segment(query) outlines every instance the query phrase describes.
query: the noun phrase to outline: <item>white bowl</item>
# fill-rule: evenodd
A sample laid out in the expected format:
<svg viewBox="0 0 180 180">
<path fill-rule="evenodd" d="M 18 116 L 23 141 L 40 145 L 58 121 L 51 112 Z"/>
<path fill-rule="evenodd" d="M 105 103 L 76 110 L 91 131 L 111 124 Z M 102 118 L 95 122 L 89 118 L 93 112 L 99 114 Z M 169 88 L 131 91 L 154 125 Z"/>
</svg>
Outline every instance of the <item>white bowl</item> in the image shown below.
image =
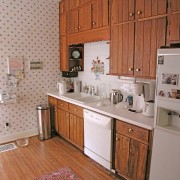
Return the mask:
<svg viewBox="0 0 180 180">
<path fill-rule="evenodd" d="M 16 140 L 17 145 L 20 147 L 26 147 L 29 143 L 29 138 L 27 137 L 28 138 L 24 138 Z"/>
</svg>

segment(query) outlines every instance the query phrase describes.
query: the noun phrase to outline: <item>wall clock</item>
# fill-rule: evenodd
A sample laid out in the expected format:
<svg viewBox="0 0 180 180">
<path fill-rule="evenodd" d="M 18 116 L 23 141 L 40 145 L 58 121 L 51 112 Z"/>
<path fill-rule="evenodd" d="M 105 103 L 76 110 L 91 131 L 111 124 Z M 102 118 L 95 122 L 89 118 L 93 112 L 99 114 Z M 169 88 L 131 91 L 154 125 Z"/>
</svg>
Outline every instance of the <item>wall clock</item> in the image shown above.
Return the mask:
<svg viewBox="0 0 180 180">
<path fill-rule="evenodd" d="M 72 58 L 76 59 L 80 58 L 80 54 L 81 55 L 79 50 L 75 49 L 77 50 L 73 50 L 72 53 Z"/>
</svg>

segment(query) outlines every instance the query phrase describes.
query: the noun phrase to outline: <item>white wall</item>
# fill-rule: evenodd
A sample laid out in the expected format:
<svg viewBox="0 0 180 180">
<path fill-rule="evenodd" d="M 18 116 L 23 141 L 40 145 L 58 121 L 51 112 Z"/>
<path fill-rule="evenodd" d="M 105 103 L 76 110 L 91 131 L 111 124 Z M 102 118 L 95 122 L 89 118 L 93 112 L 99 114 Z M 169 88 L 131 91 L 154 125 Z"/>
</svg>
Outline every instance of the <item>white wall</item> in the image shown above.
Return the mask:
<svg viewBox="0 0 180 180">
<path fill-rule="evenodd" d="M 23 136 L 37 134 L 37 128 L 36 105 L 47 102 L 46 92 L 56 89 L 55 88 L 56 83 L 59 79 L 59 5 L 58 1 L 48 0 L 0 0 L 0 91 L 4 90 L 10 93 L 16 93 L 19 98 L 19 102 L 11 104 L 0 104 L 0 143 L 6 141 L 14 139 Z M 13 57 L 24 57 L 25 78 L 21 80 L 17 88 L 10 87 L 6 87 L 5 83 L 7 70 L 7 64 L 6 59 L 8 56 Z M 29 61 L 43 61 L 43 70 L 29 70 Z M 9 122 L 10 126 L 9 130 L 5 130 L 4 126 L 5 122 Z"/>
</svg>

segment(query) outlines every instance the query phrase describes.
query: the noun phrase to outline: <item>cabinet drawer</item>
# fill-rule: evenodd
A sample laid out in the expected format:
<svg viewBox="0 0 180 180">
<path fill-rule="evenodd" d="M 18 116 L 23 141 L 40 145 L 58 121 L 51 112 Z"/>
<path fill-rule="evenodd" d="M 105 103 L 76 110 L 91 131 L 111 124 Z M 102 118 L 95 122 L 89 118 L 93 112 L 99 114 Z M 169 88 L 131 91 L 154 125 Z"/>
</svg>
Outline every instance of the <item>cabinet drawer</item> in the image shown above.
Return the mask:
<svg viewBox="0 0 180 180">
<path fill-rule="evenodd" d="M 48 101 L 50 105 L 57 106 L 57 99 L 51 96 L 48 96 Z"/>
<path fill-rule="evenodd" d="M 77 115 L 81 117 L 83 117 L 83 108 L 76 105 L 72 104 L 69 103 L 69 109 L 70 113 L 76 114 Z"/>
<path fill-rule="evenodd" d="M 68 110 L 68 102 L 58 99 L 58 107 L 65 110 Z"/>
<path fill-rule="evenodd" d="M 149 131 L 143 128 L 127 123 L 117 120 L 116 121 L 116 129 L 117 133 L 123 134 L 131 138 L 146 144 L 148 144 L 148 141 Z"/>
</svg>

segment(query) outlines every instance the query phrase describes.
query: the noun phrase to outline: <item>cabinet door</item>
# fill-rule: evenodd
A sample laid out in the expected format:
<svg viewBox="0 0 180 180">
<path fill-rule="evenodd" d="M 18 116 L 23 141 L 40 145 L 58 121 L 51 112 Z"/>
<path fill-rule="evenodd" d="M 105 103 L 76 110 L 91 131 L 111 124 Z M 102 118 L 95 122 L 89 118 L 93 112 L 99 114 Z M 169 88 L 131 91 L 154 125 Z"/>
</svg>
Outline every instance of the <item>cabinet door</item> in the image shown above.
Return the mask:
<svg viewBox="0 0 180 180">
<path fill-rule="evenodd" d="M 180 11 L 180 0 L 168 0 L 169 2 L 169 7 L 170 5 L 169 12 L 172 13 Z"/>
<path fill-rule="evenodd" d="M 79 32 L 78 31 L 79 25 L 78 23 L 79 19 L 78 21 L 79 13 L 77 9 L 70 11 L 69 14 L 69 33 L 71 34 Z"/>
<path fill-rule="evenodd" d="M 111 20 L 112 24 L 123 23 L 121 22 L 126 22 L 134 20 L 134 13 L 135 15 L 134 10 L 135 12 L 134 5 L 135 7 L 134 2 L 136 1 L 132 0 L 112 0 L 112 5 L 111 16 Z"/>
<path fill-rule="evenodd" d="M 112 30 L 111 48 L 110 70 L 111 75 L 112 74 L 127 75 L 133 75 L 133 63 L 134 59 L 133 54 L 134 56 L 134 22 L 129 22 L 131 23 L 127 23 L 116 26 L 113 26 Z"/>
<path fill-rule="evenodd" d="M 64 0 L 60 1 L 59 9 L 60 13 L 60 14 L 65 13 L 68 11 L 68 0 Z"/>
<path fill-rule="evenodd" d="M 79 32 L 91 29 L 91 4 L 87 4 L 79 8 L 79 24 L 78 28 Z"/>
<path fill-rule="evenodd" d="M 70 115 L 70 140 L 76 145 L 80 148 L 83 149 L 84 147 L 84 119 L 78 116 L 71 114 Z"/>
<path fill-rule="evenodd" d="M 92 17 L 91 22 L 91 27 L 92 29 L 101 27 L 108 26 L 109 24 L 109 11 L 108 0 L 97 0 L 93 2 L 92 1 L 91 8 Z"/>
<path fill-rule="evenodd" d="M 65 138 L 69 139 L 69 114 L 68 112 L 63 110 L 59 108 L 58 109 L 58 122 L 59 128 L 58 130 L 59 134 Z"/>
<path fill-rule="evenodd" d="M 115 170 L 121 175 L 125 177 L 128 177 L 128 168 L 129 154 L 129 150 L 130 138 L 127 137 L 120 134 L 116 133 L 116 137 L 115 154 Z"/>
<path fill-rule="evenodd" d="M 145 179 L 146 169 L 147 156 L 148 150 L 148 146 L 132 139 L 130 141 L 129 165 L 129 179 L 132 180 L 143 180 Z"/>
<path fill-rule="evenodd" d="M 65 35 L 66 35 L 66 13 L 62 14 L 60 14 L 60 36 Z"/>
<path fill-rule="evenodd" d="M 156 64 L 157 52 L 157 48 L 160 48 L 161 46 L 165 46 L 166 42 L 166 17 L 162 17 L 164 18 L 158 18 L 150 20 L 142 21 L 136 23 L 135 38 L 135 46 L 134 73 L 136 77 L 143 77 L 148 78 L 146 77 L 155 78 L 156 76 Z"/>
<path fill-rule="evenodd" d="M 63 71 L 68 71 L 69 69 L 69 65 L 67 57 L 67 47 L 66 36 L 60 36 L 60 70 Z"/>
<path fill-rule="evenodd" d="M 135 15 L 136 19 L 148 18 L 148 17 L 160 15 L 165 14 L 167 10 L 167 4 L 166 0 L 136 0 L 136 6 Z"/>
<path fill-rule="evenodd" d="M 174 43 L 180 42 L 180 13 L 175 13 L 177 14 L 173 14 L 169 15 L 169 27 L 170 25 L 169 30 L 169 39 L 171 43 L 176 42 Z"/>
<path fill-rule="evenodd" d="M 56 107 L 54 107 L 54 116 L 55 124 L 55 128 L 56 132 L 59 132 L 59 128 L 58 119 L 58 108 Z"/>
</svg>

